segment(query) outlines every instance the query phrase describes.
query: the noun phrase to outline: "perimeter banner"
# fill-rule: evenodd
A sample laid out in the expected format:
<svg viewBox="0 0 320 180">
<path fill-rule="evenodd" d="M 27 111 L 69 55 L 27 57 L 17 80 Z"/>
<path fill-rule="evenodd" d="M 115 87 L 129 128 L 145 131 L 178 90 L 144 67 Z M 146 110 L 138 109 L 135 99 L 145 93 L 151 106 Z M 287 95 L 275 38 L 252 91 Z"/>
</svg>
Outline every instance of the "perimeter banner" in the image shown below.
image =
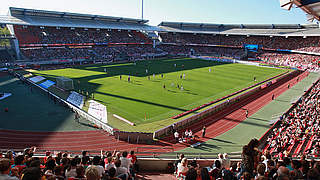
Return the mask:
<svg viewBox="0 0 320 180">
<path fill-rule="evenodd" d="M 45 79 L 44 77 L 40 76 L 36 76 L 28 79 L 34 83 L 36 83 L 41 81 Z"/>
<path fill-rule="evenodd" d="M 46 81 L 40 84 L 40 86 L 46 89 L 47 89 L 53 85 L 55 84 L 55 82 L 48 80 L 46 80 Z"/>
<path fill-rule="evenodd" d="M 93 100 L 90 100 L 89 103 L 90 103 L 88 111 L 89 114 L 100 120 L 104 123 L 108 123 L 107 116 L 107 110 L 106 106 Z"/>
</svg>

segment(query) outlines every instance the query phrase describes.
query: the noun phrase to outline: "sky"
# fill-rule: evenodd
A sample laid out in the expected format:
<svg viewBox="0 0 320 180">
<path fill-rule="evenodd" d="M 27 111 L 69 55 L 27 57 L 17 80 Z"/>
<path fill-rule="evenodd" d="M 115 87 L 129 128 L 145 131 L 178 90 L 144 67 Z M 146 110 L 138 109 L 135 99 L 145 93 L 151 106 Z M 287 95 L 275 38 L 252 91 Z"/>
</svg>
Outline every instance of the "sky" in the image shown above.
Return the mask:
<svg viewBox="0 0 320 180">
<path fill-rule="evenodd" d="M 299 8 L 293 8 L 289 11 L 280 8 L 279 0 L 144 0 L 144 19 L 149 20 L 149 25 L 158 25 L 161 21 L 178 22 L 213 23 L 224 24 L 306 24 L 307 22 L 305 13 Z M 9 7 L 14 7 L 36 9 L 67 12 L 111 16 L 133 18 L 141 19 L 141 8 L 142 0 L 0 0 L 0 15 L 7 15 Z"/>
</svg>

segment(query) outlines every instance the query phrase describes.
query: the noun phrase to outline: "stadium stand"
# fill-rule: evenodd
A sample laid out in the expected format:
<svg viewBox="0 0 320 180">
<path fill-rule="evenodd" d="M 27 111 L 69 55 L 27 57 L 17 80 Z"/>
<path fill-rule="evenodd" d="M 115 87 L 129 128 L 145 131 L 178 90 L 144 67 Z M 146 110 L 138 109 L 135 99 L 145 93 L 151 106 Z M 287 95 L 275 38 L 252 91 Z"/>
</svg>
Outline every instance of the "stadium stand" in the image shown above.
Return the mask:
<svg viewBox="0 0 320 180">
<path fill-rule="evenodd" d="M 20 46 L 26 46 L 26 48 L 22 48 L 22 52 L 24 56 L 32 60 L 47 59 L 107 59 L 115 56 L 115 54 L 121 53 L 125 53 L 126 56 L 135 57 L 148 53 L 155 53 L 154 49 L 143 44 L 149 44 L 150 44 L 150 40 L 142 33 L 134 30 L 106 29 L 99 29 L 59 28 L 47 27 L 14 25 L 15 33 L 20 43 Z M 92 46 L 92 43 L 97 44 L 101 43 L 130 44 L 142 44 L 144 45 L 139 46 L 135 45 L 127 46 L 106 47 L 102 46 Z M 51 45 L 54 47 L 40 47 L 34 48 L 32 44 L 42 44 Z M 90 46 L 84 46 L 90 42 Z M 68 44 L 68 48 L 64 47 Z"/>
<path fill-rule="evenodd" d="M 35 26 L 27 26 L 15 25 L 14 27 L 15 33 L 21 44 L 55 44 L 59 43 L 63 44 L 72 43 L 96 43 L 100 42 L 100 43 L 104 42 L 113 43 L 137 43 L 148 42 L 148 39 L 140 32 L 134 30 L 108 29 L 90 29 L 84 28 L 86 29 L 80 28 L 51 27 Z"/>
<path fill-rule="evenodd" d="M 299 37 L 287 37 L 277 36 L 273 37 L 267 36 L 254 36 L 232 35 L 227 35 L 229 36 L 223 35 L 208 34 L 190 33 L 178 33 L 166 32 L 164 33 L 160 33 L 160 38 L 161 36 L 163 42 L 168 43 L 196 44 L 206 44 L 225 45 L 241 47 L 245 44 L 257 44 L 265 48 L 276 49 L 296 50 L 310 52 L 319 52 L 319 37 L 305 37 L 307 38 Z"/>
<path fill-rule="evenodd" d="M 26 43 L 31 42 L 36 43 L 40 43 L 40 40 L 37 34 L 36 28 L 31 26 L 30 28 L 24 28 L 27 26 L 23 26 L 15 25 L 14 28 L 16 37 L 19 39 L 20 43 Z"/>
<path fill-rule="evenodd" d="M 156 26 L 151 26 L 147 25 L 147 20 L 114 17 L 94 15 L 59 12 L 17 8 L 10 8 L 10 16 L 6 19 L 0 20 L 5 23 L 10 22 L 12 25 L 12 29 L 19 42 L 19 45 L 23 58 L 33 61 L 44 60 L 65 60 L 71 59 L 75 60 L 79 59 L 86 60 L 102 60 L 111 61 L 129 59 L 143 59 L 147 57 L 163 56 L 168 55 L 178 56 L 199 55 L 223 56 L 230 57 L 237 59 L 257 58 L 269 64 L 281 65 L 285 65 L 296 68 L 313 71 L 318 71 L 319 63 L 318 57 L 320 52 L 319 45 L 319 28 L 315 25 L 286 24 L 265 24 L 257 25 L 235 24 L 207 24 L 172 22 L 163 22 Z M 244 48 L 244 44 L 253 44 L 259 46 L 259 52 L 251 53 L 246 52 Z M 282 60 L 274 61 L 269 53 L 275 53 Z M 298 63 L 287 63 L 288 59 Z"/>
<path fill-rule="evenodd" d="M 205 53 L 214 52 L 222 56 L 226 55 L 233 58 L 240 59 L 245 56 L 244 49 L 242 49 L 245 44 L 257 44 L 262 49 L 255 53 L 253 58 L 262 60 L 267 63 L 276 65 L 287 66 L 310 71 L 319 71 L 319 55 L 307 54 L 308 52 L 317 53 L 319 52 L 319 37 L 280 37 L 260 36 L 224 35 L 214 35 L 210 34 L 188 33 L 164 32 L 160 34 L 163 44 L 167 44 L 161 48 L 172 54 L 175 53 L 183 53 L 187 54 L 192 49 L 201 54 Z M 292 50 L 297 52 L 301 52 L 304 54 L 292 53 L 288 53 Z M 222 45 L 226 48 L 221 48 Z"/>
<path fill-rule="evenodd" d="M 319 136 L 319 112 L 320 83 L 318 80 L 309 91 L 303 96 L 299 100 L 295 107 L 283 116 L 282 119 L 278 125 L 272 129 L 271 133 L 268 137 L 264 150 L 282 156 L 286 156 L 291 155 L 296 156 L 302 154 L 310 156 L 317 157 L 320 151 Z"/>
<path fill-rule="evenodd" d="M 294 67 L 300 69 L 312 71 L 319 71 L 319 36 L 313 37 L 307 35 L 319 32 L 314 26 L 288 25 L 225 25 L 181 23 L 173 23 L 163 22 L 157 27 L 152 27 L 144 24 L 148 21 L 132 19 L 47 11 L 41 11 L 28 9 L 10 8 L 10 13 L 17 23 L 12 26 L 19 43 L 22 54 L 28 59 L 33 61 L 42 60 L 53 60 L 80 59 L 93 60 L 100 59 L 113 61 L 122 58 L 127 60 L 131 58 L 139 59 L 147 56 L 166 55 L 207 55 L 221 57 L 229 57 L 240 59 L 246 55 L 243 44 L 256 44 L 263 48 L 259 51 L 254 55 L 269 64 Z M 303 155 L 300 160 L 296 160 L 301 154 L 310 157 L 317 157 L 320 151 L 319 119 L 320 105 L 320 82 L 318 81 L 283 118 L 270 132 L 266 143 L 261 152 L 258 148 L 261 142 L 254 139 L 244 146 L 241 154 L 242 160 L 231 161 L 227 154 L 220 154 L 211 166 L 200 165 L 199 161 L 188 159 L 181 155 L 174 164 L 168 165 L 167 170 L 180 179 L 319 179 L 320 166 L 319 162 L 307 161 Z M 9 150 L 0 154 L 0 179 L 80 179 L 133 179 L 138 176 L 139 164 L 133 150 L 129 153 L 125 151 L 101 152 L 99 156 L 95 155 L 89 156 L 87 151 L 83 151 L 81 156 L 60 152 L 46 152 L 44 158 L 35 157 L 36 148 L 32 147 L 20 152 Z M 82 107 L 84 96 L 74 92 L 69 96 L 68 101 L 77 106 Z M 0 63 L 10 61 L 10 54 L 5 50 L 0 50 Z M 158 44 L 152 44 L 153 38 L 159 38 Z M 279 50 L 294 50 L 300 52 L 279 52 Z M 151 38 L 145 31 L 150 30 L 154 33 Z M 159 37 L 154 34 L 159 31 Z M 279 36 L 284 33 L 288 36 Z"/>
<path fill-rule="evenodd" d="M 153 49 L 151 45 L 143 45 L 139 46 L 133 45 L 116 45 L 118 46 L 107 47 L 99 46 L 91 47 L 87 47 L 81 46 L 74 48 L 56 47 L 58 48 L 27 48 L 22 50 L 22 53 L 28 58 L 35 61 L 40 60 L 48 60 L 53 59 L 51 60 L 57 59 L 61 60 L 66 59 L 86 59 L 91 60 L 95 59 L 112 60 L 122 57 L 120 56 L 135 58 L 141 58 L 144 56 L 153 55 L 157 55 L 163 52 L 157 49 Z"/>
<path fill-rule="evenodd" d="M 293 67 L 305 70 L 313 71 L 315 72 L 319 71 L 319 56 L 308 55 L 302 54 L 290 54 L 280 53 L 270 52 L 266 52 L 258 55 L 257 57 L 262 60 L 269 64 L 274 64 L 278 65 L 285 66 Z"/>
</svg>

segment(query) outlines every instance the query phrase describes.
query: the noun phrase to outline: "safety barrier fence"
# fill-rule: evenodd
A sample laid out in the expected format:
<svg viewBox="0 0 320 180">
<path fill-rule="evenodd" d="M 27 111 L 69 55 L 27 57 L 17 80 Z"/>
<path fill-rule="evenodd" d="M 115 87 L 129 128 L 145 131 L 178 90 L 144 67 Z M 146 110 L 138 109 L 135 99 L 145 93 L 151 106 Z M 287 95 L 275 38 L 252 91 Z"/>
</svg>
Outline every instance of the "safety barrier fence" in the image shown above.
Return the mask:
<svg viewBox="0 0 320 180">
<path fill-rule="evenodd" d="M 125 141 L 129 143 L 133 143 L 138 144 L 142 143 L 147 144 L 152 144 L 153 142 L 153 133 L 137 132 L 129 132 L 123 131 L 115 130 L 114 129 L 113 134 L 117 140 L 120 140 Z"/>
<path fill-rule="evenodd" d="M 143 150 L 145 149 L 137 149 L 139 148 L 135 149 L 135 155 L 139 158 L 150 158 L 155 160 L 158 159 L 177 159 L 180 154 L 183 154 L 180 152 L 174 152 L 169 148 L 164 148 L 154 149 L 154 148 Z M 55 150 L 44 150 L 40 149 L 42 150 L 36 150 L 36 152 L 34 152 L 34 156 L 39 157 L 44 157 L 46 153 L 46 152 L 50 152 L 53 156 L 57 153 L 59 152 L 66 153 L 68 154 L 70 158 L 81 155 L 83 151 L 77 151 Z M 186 158 L 191 159 L 199 159 L 197 160 L 203 159 L 210 160 L 217 159 L 219 153 L 199 153 L 183 152 Z M 231 159 L 236 160 L 241 160 L 241 152 L 234 152 L 232 153 L 228 153 L 228 157 Z M 92 157 L 95 156 L 99 156 L 104 155 L 105 157 L 105 151 L 88 151 L 88 155 Z M 320 154 L 309 154 L 305 156 L 307 157 L 305 158 L 311 159 L 320 160 Z M 10 151 L 14 151 L 16 153 L 22 152 L 25 150 L 21 149 L 10 149 Z M 4 156 L 8 150 L 9 149 L 0 149 L 0 151 Z M 299 154 L 292 154 L 293 159 L 299 159 Z M 281 158 L 279 157 L 274 157 L 277 158 Z"/>
</svg>

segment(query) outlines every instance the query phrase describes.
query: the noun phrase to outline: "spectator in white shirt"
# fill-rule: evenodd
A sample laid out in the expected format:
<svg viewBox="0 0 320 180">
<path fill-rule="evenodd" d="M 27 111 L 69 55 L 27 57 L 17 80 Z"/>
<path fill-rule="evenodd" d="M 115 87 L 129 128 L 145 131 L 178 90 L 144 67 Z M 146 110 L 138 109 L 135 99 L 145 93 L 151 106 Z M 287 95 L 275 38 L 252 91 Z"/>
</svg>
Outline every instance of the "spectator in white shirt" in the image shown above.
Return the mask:
<svg viewBox="0 0 320 180">
<path fill-rule="evenodd" d="M 131 160 L 128 158 L 127 157 L 128 154 L 127 151 L 125 151 L 122 153 L 122 157 L 120 157 L 121 165 L 121 167 L 125 167 L 128 171 L 128 173 L 131 165 Z"/>
<path fill-rule="evenodd" d="M 67 169 L 65 173 L 66 179 L 73 177 L 76 177 L 77 176 L 76 172 L 77 162 L 75 158 L 73 159 L 72 159 L 70 163 L 70 167 Z"/>
<path fill-rule="evenodd" d="M 228 169 L 229 170 L 231 165 L 230 158 L 229 158 L 227 153 L 225 153 L 224 152 L 223 157 L 225 161 L 225 169 Z"/>
<path fill-rule="evenodd" d="M 97 169 L 100 177 L 102 177 L 104 173 L 104 167 L 100 165 L 101 158 L 98 156 L 94 156 L 93 160 L 92 161 L 92 165 L 91 165 L 88 167 L 92 166 L 96 166 Z"/>
<path fill-rule="evenodd" d="M 189 138 L 192 138 L 193 137 L 193 133 L 191 129 L 189 131 Z"/>
<path fill-rule="evenodd" d="M 178 177 L 185 176 L 189 169 L 187 165 L 188 165 L 188 162 L 186 158 L 183 158 L 179 164 L 178 162 L 177 169 L 177 175 Z"/>
<path fill-rule="evenodd" d="M 185 132 L 185 137 L 188 138 L 189 134 L 188 128 Z"/>
<path fill-rule="evenodd" d="M 118 160 L 113 164 L 115 164 L 116 174 L 117 177 L 121 176 L 125 176 L 128 177 L 128 173 L 126 172 L 128 172 L 127 168 L 123 167 L 121 167 L 121 162 L 122 161 Z"/>
<path fill-rule="evenodd" d="M 174 137 L 176 141 L 177 143 L 179 139 L 179 133 L 177 131 L 174 133 Z"/>
</svg>

